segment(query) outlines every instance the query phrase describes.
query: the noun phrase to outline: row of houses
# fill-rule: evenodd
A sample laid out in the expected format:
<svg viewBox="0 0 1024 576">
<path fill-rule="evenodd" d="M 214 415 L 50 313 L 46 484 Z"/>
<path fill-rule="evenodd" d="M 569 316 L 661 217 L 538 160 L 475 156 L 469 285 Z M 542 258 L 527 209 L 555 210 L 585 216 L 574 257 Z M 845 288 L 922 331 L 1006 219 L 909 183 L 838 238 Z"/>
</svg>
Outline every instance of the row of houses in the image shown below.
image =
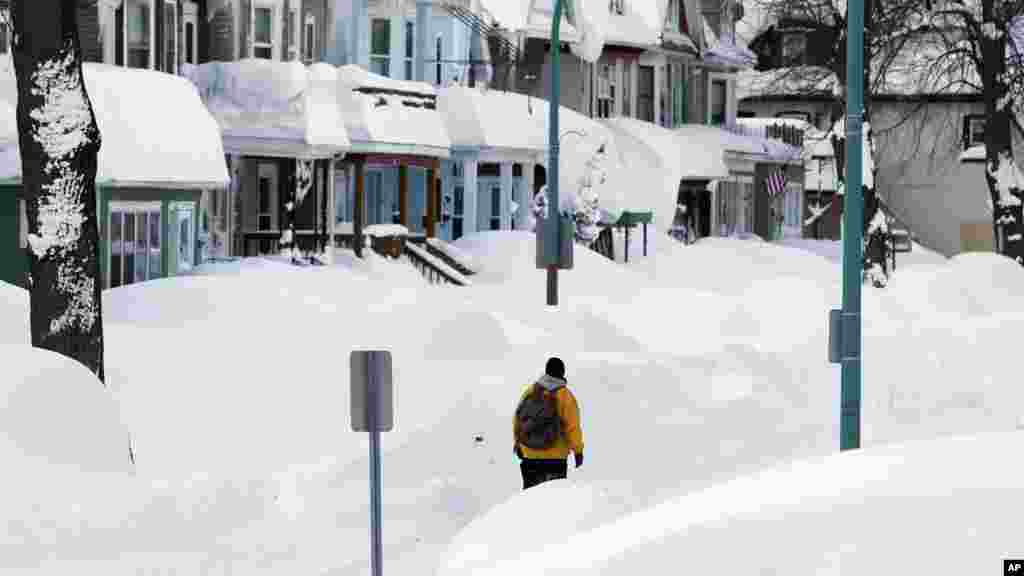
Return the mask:
<svg viewBox="0 0 1024 576">
<path fill-rule="evenodd" d="M 198 180 L 165 179 L 158 169 L 134 179 L 98 179 L 104 209 L 100 211 L 104 286 L 113 287 L 187 270 L 204 258 L 254 255 L 277 251 L 283 233 L 286 203 L 296 198 L 297 243 L 313 251 L 327 244 L 362 250 L 364 233 L 370 226 L 400 224 L 416 239 L 454 240 L 480 230 L 525 229 L 529 224 L 528 203 L 545 182 L 547 144 L 545 87 L 550 84 L 550 3 L 524 0 L 518 19 L 485 2 L 329 0 L 239 0 L 235 1 L 103 0 L 82 3 L 82 37 L 89 60 L 85 75 L 113 96 L 134 79 L 116 71 L 146 73 L 193 89 L 202 109 L 191 98 L 142 100 L 179 125 L 215 125 L 214 133 L 195 131 L 182 142 L 204 168 Z M 611 213 L 633 210 L 651 211 L 664 230 L 686 220 L 695 237 L 747 233 L 773 237 L 785 204 L 803 204 L 803 154 L 801 148 L 737 128 L 736 79 L 752 63 L 751 54 L 729 42 L 738 13 L 718 3 L 672 0 L 658 13 L 642 2 L 610 2 L 608 33 L 599 59 L 576 57 L 580 33 L 563 21 L 562 138 L 575 138 L 562 162 L 582 164 L 603 153 L 621 174 L 609 181 L 602 199 Z M 116 115 L 100 120 L 105 154 L 113 166 L 117 149 L 134 148 L 135 165 L 169 166 L 163 146 L 140 147 L 145 131 L 163 128 L 144 123 L 118 133 Z M 670 177 L 637 187 L 624 158 L 640 148 Z M 780 171 L 789 176 L 786 194 L 775 198 L 763 193 L 770 176 Z M 16 265 L 6 264 L 2 279 L 19 283 L 24 275 Z M 9 200 L 0 215 L 19 222 L 19 201 Z M 15 199 L 20 167 L 13 162 L 6 175 Z M 799 234 L 802 214 L 785 218 L 785 228 Z M 143 271 L 138 254 L 142 245 L 152 257 Z M 96 107 L 124 105 L 113 97 Z"/>
</svg>

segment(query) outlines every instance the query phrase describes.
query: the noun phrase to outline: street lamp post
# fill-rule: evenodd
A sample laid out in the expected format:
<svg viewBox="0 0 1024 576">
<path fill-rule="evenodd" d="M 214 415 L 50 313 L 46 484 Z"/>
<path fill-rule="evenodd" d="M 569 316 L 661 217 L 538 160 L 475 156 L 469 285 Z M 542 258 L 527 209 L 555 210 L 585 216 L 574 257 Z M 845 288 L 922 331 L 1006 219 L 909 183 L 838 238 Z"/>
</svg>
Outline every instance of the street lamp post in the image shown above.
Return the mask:
<svg viewBox="0 0 1024 576">
<path fill-rule="evenodd" d="M 552 24 L 551 51 L 551 87 L 549 115 L 549 152 L 548 175 L 548 214 L 544 221 L 545 228 L 546 244 L 552 248 L 557 256 L 561 243 L 560 233 L 561 221 L 559 198 L 559 131 L 560 85 L 560 24 L 563 7 L 563 0 L 555 0 Z M 547 306 L 558 306 L 558 262 L 547 261 Z"/>
<path fill-rule="evenodd" d="M 841 373 L 840 450 L 848 450 L 860 448 L 861 358 L 861 318 L 863 194 L 863 143 L 862 130 L 864 99 L 864 0 L 851 0 L 848 4 L 847 35 L 846 186 L 844 201 L 843 260 L 843 280 L 841 324 Z"/>
</svg>

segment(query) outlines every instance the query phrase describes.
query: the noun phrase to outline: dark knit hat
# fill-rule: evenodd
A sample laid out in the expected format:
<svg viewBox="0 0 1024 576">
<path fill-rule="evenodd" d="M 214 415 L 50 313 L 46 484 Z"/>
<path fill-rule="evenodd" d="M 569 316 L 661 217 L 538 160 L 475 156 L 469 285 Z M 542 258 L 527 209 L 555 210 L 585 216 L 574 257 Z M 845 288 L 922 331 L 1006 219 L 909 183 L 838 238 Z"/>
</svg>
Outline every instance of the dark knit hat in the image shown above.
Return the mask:
<svg viewBox="0 0 1024 576">
<path fill-rule="evenodd" d="M 545 373 L 549 376 L 557 378 L 564 379 L 565 375 L 565 366 L 562 360 L 556 357 L 552 357 L 548 359 L 545 368 Z"/>
</svg>

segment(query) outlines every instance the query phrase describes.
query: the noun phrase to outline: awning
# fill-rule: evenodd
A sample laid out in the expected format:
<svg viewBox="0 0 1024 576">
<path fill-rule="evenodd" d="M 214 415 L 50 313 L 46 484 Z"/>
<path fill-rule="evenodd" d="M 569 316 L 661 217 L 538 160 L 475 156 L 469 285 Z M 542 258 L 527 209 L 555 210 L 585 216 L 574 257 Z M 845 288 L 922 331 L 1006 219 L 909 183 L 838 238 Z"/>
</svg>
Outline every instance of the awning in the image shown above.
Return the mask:
<svg viewBox="0 0 1024 576">
<path fill-rule="evenodd" d="M 97 182 L 109 185 L 132 185 L 171 188 L 224 188 L 229 182 L 219 128 L 203 104 L 195 88 L 187 79 L 155 71 L 85 62 L 83 66 L 84 79 L 103 141 L 98 155 Z M 0 159 L 0 178 L 21 180 L 21 160 L 18 151 L 15 106 L 17 99 L 16 83 L 9 57 L 0 61 Z"/>
<path fill-rule="evenodd" d="M 420 82 L 400 81 L 373 74 L 357 66 L 347 65 L 337 69 L 343 88 L 339 97 L 344 116 L 344 126 L 354 153 L 399 154 L 445 158 L 449 157 L 451 144 L 443 117 L 437 109 L 437 92 L 432 85 Z"/>
<path fill-rule="evenodd" d="M 195 66 L 185 66 L 183 72 L 195 83 L 206 105 L 220 126 L 226 152 L 236 154 L 303 158 L 307 159 L 331 157 L 348 149 L 350 144 L 342 123 L 342 115 L 338 101 L 341 89 L 336 69 L 326 64 L 314 64 L 308 67 L 298 62 L 288 62 L 259 59 L 248 59 L 235 62 L 213 62 Z"/>
</svg>

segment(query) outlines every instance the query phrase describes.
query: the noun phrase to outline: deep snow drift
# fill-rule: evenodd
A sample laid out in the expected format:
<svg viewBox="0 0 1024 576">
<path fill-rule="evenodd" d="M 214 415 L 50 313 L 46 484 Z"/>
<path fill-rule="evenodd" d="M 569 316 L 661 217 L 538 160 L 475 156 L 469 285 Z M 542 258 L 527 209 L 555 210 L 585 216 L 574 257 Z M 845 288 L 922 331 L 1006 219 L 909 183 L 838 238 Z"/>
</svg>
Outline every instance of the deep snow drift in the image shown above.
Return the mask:
<svg viewBox="0 0 1024 576">
<path fill-rule="evenodd" d="M 400 573 L 540 574 L 570 560 L 584 574 L 625 574 L 671 562 L 708 572 L 729 571 L 709 562 L 749 545 L 749 561 L 795 574 L 881 569 L 913 561 L 928 541 L 949 552 L 927 558 L 933 573 L 976 571 L 1022 551 L 996 536 L 1024 495 L 1013 484 L 1021 406 L 1015 335 L 1024 324 L 1024 270 L 999 256 L 977 254 L 899 268 L 886 291 L 865 290 L 863 454 L 837 456 L 838 369 L 826 362 L 826 310 L 839 304 L 839 265 L 808 250 L 738 239 L 713 239 L 686 248 L 651 232 L 650 256 L 621 265 L 578 249 L 574 269 L 560 274 L 561 307 L 544 307 L 544 273 L 535 269 L 531 233 L 494 231 L 455 242 L 480 266 L 472 288 L 430 287 L 407 265 L 374 257 L 362 262 L 340 252 L 333 267 L 297 268 L 271 258 L 208 266 L 199 274 L 112 289 L 104 294 L 108 389 L 85 377 L 76 364 L 53 365 L 26 350 L 28 299 L 19 289 L 0 286 L 0 354 L 14 380 L 4 390 L 21 390 L 48 373 L 60 382 L 40 397 L 7 393 L 0 409 L 33 414 L 55 404 L 47 418 L 0 420 L 0 438 L 39 465 L 5 477 L 6 499 L 20 499 L 0 542 L 0 569 L 31 567 L 42 573 L 168 571 L 206 573 L 359 575 L 369 573 L 367 439 L 349 428 L 348 354 L 354 348 L 387 347 L 395 358 L 396 430 L 382 435 L 385 571 Z M 522 493 L 509 422 L 519 390 L 539 374 L 549 353 L 563 356 L 582 410 L 588 461 L 568 479 Z M 967 438 L 888 448 L 880 445 L 952 435 Z M 974 527 L 978 545 L 954 547 L 955 538 Z M 988 472 L 1007 453 L 1007 480 Z M 65 475 L 66 461 L 69 453 L 89 460 Z M 97 430 L 71 442 L 68 430 Z M 135 466 L 126 463 L 130 434 Z M 56 406 L 66 396 L 79 410 Z"/>
</svg>

